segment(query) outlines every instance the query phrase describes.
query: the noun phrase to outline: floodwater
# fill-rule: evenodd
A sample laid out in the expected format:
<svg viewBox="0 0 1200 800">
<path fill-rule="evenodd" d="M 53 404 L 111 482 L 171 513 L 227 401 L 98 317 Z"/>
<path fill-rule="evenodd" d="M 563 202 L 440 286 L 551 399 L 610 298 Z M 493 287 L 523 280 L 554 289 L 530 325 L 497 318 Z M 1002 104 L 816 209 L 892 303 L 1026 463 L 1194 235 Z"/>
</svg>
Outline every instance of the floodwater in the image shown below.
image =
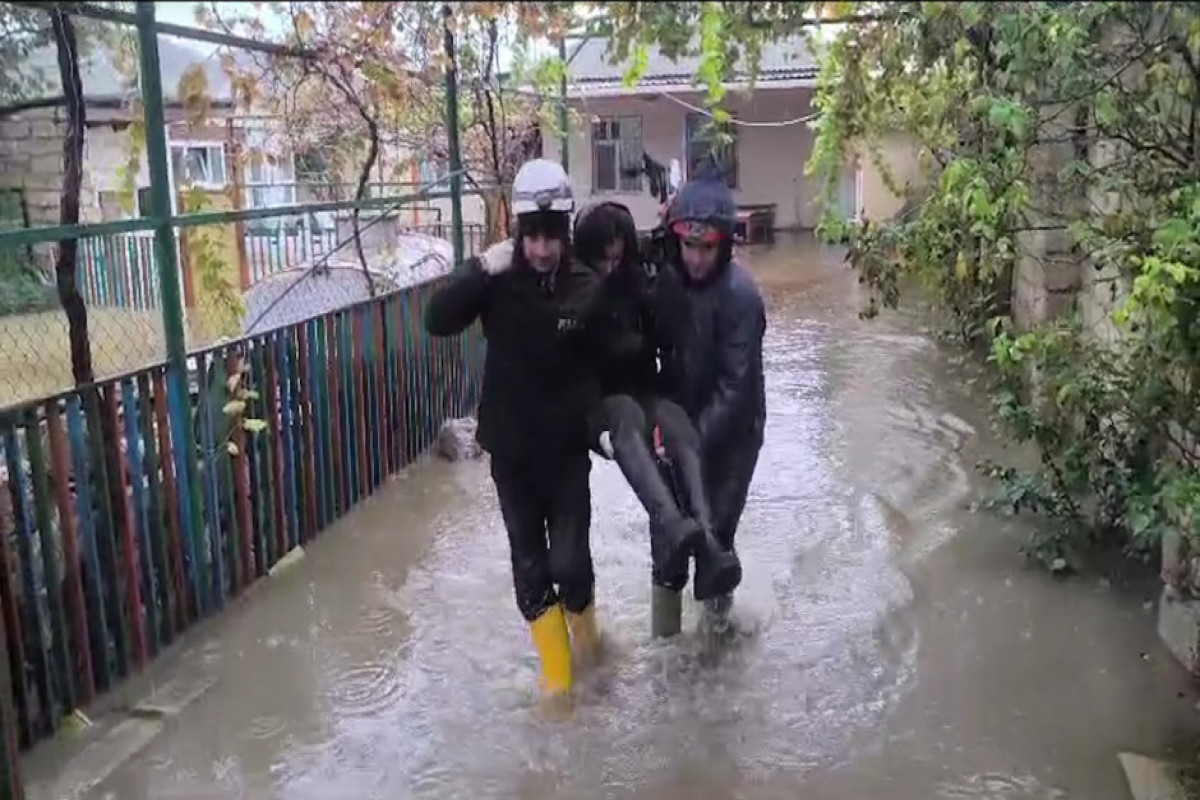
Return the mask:
<svg viewBox="0 0 1200 800">
<path fill-rule="evenodd" d="M 614 465 L 598 462 L 592 477 L 599 616 L 613 643 L 607 663 L 583 679 L 574 718 L 554 724 L 534 712 L 536 665 L 527 632 L 513 602 L 505 538 L 485 463 L 419 465 L 312 546 L 303 562 L 218 623 L 200 649 L 218 683 L 161 737 L 94 791 L 93 798 L 438 798 L 699 798 L 888 800 L 1128 797 L 1115 754 L 1126 749 L 1157 755 L 1197 729 L 1196 699 L 1155 635 L 1151 586 L 1113 584 L 1096 576 L 1057 580 L 1026 564 L 1016 551 L 1023 534 L 1015 522 L 970 512 L 982 488 L 972 465 L 998 449 L 970 373 L 908 319 L 857 320 L 857 286 L 837 254 L 801 243 L 751 255 L 768 299 L 768 430 L 739 540 L 747 577 L 735 605 L 737 641 L 715 644 L 696 633 L 697 607 L 685 605 L 685 635 L 666 643 L 649 640 L 649 552 L 643 515 Z"/>
</svg>

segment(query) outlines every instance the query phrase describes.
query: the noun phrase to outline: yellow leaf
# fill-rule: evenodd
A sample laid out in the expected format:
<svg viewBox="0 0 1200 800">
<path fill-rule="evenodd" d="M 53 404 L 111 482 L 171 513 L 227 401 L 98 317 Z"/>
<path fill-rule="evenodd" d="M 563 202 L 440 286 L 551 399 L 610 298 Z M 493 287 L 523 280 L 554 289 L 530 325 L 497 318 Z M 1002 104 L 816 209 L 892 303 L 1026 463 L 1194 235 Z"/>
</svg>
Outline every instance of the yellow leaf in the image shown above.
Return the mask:
<svg viewBox="0 0 1200 800">
<path fill-rule="evenodd" d="M 240 450 L 236 444 L 232 442 L 228 442 L 226 445 L 226 449 L 229 455 L 237 457 L 240 453 Z"/>
</svg>

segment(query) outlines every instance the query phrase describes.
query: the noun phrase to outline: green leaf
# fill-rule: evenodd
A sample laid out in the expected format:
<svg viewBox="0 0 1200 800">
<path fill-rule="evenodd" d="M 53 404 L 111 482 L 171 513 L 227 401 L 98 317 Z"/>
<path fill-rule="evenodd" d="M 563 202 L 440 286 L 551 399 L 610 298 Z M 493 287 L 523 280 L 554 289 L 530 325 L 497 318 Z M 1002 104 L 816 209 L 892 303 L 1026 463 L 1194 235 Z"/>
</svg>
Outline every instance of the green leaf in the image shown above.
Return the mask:
<svg viewBox="0 0 1200 800">
<path fill-rule="evenodd" d="M 1178 248 L 1184 245 L 1195 241 L 1195 231 L 1190 223 L 1180 218 L 1174 218 L 1168 220 L 1155 230 L 1153 239 L 1155 244 L 1170 255 Z"/>
<path fill-rule="evenodd" d="M 637 84 L 648 69 L 649 63 L 649 53 L 648 46 L 643 43 L 639 43 L 634 51 L 631 65 L 624 74 L 622 82 L 624 87 L 631 88 Z"/>
<path fill-rule="evenodd" d="M 1120 112 L 1115 95 L 1111 92 L 1106 90 L 1096 95 L 1093 102 L 1094 111 L 1098 124 L 1105 128 L 1109 128 L 1115 124 L 1119 118 Z"/>
<path fill-rule="evenodd" d="M 259 433 L 267 429 L 267 425 L 266 421 L 259 419 L 247 418 L 242 421 L 242 426 L 244 430 L 253 434 Z"/>
</svg>

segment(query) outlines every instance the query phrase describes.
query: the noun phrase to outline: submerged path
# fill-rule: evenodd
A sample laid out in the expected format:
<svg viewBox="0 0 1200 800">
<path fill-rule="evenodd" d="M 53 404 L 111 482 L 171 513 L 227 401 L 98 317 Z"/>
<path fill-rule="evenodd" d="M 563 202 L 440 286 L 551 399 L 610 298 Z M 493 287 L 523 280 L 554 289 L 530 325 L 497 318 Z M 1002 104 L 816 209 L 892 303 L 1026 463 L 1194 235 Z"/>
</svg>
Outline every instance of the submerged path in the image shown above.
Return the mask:
<svg viewBox="0 0 1200 800">
<path fill-rule="evenodd" d="M 513 603 L 505 537 L 485 463 L 417 465 L 316 542 L 301 563 L 213 626 L 193 656 L 217 683 L 153 742 L 91 793 L 92 797 L 143 798 L 730 798 L 888 800 L 1128 797 L 1115 754 L 1125 748 L 1155 753 L 1198 726 L 1194 695 L 1155 637 L 1151 587 L 1116 587 L 1095 577 L 1056 581 L 1020 560 L 1018 523 L 969 512 L 981 489 L 972 464 L 997 449 L 968 370 L 904 319 L 858 321 L 854 282 L 834 253 L 797 243 L 751 256 L 769 301 L 767 439 L 739 539 L 747 574 L 735 614 L 752 635 L 716 653 L 690 633 L 666 644 L 648 640 L 649 559 L 643 515 L 614 465 L 598 462 L 593 474 L 599 616 L 617 645 L 609 664 L 586 680 L 574 722 L 550 726 L 529 712 L 537 668 L 527 634 Z M 687 605 L 684 628 L 693 630 L 697 609 Z"/>
</svg>

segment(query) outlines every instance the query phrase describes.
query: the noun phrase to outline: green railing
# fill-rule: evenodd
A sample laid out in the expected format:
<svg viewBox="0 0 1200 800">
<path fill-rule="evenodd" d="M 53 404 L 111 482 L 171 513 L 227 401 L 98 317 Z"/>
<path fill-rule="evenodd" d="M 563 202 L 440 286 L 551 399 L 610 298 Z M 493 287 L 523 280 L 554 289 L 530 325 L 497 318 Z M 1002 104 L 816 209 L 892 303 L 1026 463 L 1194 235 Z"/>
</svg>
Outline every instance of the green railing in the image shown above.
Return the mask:
<svg viewBox="0 0 1200 800">
<path fill-rule="evenodd" d="M 165 352 L 161 363 L 0 411 L 0 727 L 0 800 L 23 796 L 17 752 L 56 732 L 64 718 L 146 665 L 197 620 L 216 611 L 298 546 L 331 524 L 429 446 L 445 418 L 470 413 L 477 399 L 483 343 L 477 329 L 449 341 L 425 336 L 419 312 L 436 283 L 401 289 L 279 329 L 189 354 L 176 234 L 181 229 L 354 209 L 394 210 L 438 196 L 450 197 L 450 235 L 456 262 L 464 256 L 455 69 L 446 70 L 450 173 L 437 184 L 402 196 L 207 213 L 173 214 L 158 47 L 160 34 L 279 55 L 314 57 L 287 47 L 156 22 L 154 3 L 138 3 L 133 12 L 84 3 L 17 3 L 27 7 L 136 27 L 150 192 L 148 215 L 137 219 L 0 230 L 0 255 L 75 239 L 89 253 L 104 236 L 152 231 L 155 301 Z M 452 53 L 454 39 L 447 26 L 445 46 Z"/>
</svg>

